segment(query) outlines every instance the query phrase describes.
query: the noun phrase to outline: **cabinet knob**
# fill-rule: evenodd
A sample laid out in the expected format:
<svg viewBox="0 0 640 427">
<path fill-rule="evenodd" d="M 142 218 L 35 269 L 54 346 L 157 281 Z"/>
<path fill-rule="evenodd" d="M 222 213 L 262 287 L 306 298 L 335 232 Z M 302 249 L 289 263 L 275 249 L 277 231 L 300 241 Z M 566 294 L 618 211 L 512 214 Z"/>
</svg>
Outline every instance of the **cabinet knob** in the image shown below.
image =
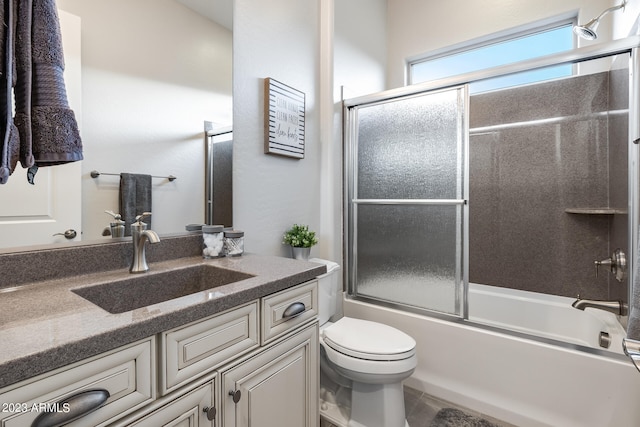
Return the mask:
<svg viewBox="0 0 640 427">
<path fill-rule="evenodd" d="M 240 401 L 241 397 L 241 391 L 239 390 L 230 390 L 228 394 L 232 397 L 234 403 L 238 403 Z"/>
<path fill-rule="evenodd" d="M 209 421 L 213 421 L 215 418 L 217 412 L 215 407 L 206 407 L 202 410 L 206 415 L 206 416 Z"/>
</svg>

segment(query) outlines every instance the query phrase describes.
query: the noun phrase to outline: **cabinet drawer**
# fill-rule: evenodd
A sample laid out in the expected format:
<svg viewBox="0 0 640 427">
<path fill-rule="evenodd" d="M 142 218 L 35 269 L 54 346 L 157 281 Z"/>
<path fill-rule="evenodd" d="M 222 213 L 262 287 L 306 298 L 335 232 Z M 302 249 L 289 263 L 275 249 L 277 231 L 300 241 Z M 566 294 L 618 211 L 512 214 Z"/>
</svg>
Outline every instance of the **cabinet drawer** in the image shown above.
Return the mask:
<svg viewBox="0 0 640 427">
<path fill-rule="evenodd" d="M 29 426 L 40 413 L 34 408 L 49 403 L 56 415 L 70 414 L 68 406 L 53 404 L 70 398 L 88 390 L 107 390 L 110 396 L 100 408 L 65 426 L 100 426 L 121 417 L 150 402 L 155 398 L 155 368 L 154 359 L 155 339 L 150 339 L 125 347 L 113 351 L 25 381 L 9 388 L 8 392 L 0 391 L 0 402 L 18 404 L 27 412 L 0 413 L 0 427 L 18 427 Z"/>
<path fill-rule="evenodd" d="M 262 299 L 262 343 L 263 345 L 272 341 L 285 334 L 294 328 L 313 319 L 317 316 L 318 304 L 318 295 L 317 280 L 313 280 L 304 284 L 293 287 L 269 296 Z"/>
<path fill-rule="evenodd" d="M 163 395 L 210 371 L 243 353 L 258 346 L 258 301 L 216 315 L 207 319 L 195 322 L 188 325 L 165 332 L 161 335 L 160 366 L 160 388 Z"/>
</svg>

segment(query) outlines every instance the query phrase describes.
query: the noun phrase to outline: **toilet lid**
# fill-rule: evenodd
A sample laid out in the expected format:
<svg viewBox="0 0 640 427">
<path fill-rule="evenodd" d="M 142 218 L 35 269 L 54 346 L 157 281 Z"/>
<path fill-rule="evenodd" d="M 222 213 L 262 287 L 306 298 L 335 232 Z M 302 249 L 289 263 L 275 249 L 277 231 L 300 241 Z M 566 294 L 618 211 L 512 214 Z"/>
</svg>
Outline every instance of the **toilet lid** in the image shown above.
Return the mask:
<svg viewBox="0 0 640 427">
<path fill-rule="evenodd" d="M 344 317 L 323 330 L 324 342 L 335 350 L 350 356 L 370 360 L 399 360 L 411 357 L 415 352 L 416 343 L 413 338 L 401 331 L 385 324 L 346 317 Z"/>
</svg>

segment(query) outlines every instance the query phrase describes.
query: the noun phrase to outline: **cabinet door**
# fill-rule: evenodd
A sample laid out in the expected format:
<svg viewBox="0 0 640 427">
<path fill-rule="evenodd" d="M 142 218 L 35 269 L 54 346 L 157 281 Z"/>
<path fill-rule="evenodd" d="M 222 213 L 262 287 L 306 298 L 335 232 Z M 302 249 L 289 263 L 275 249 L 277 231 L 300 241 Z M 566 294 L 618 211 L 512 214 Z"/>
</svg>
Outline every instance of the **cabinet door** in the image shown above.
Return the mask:
<svg viewBox="0 0 640 427">
<path fill-rule="evenodd" d="M 179 398 L 174 400 L 134 422 L 126 425 L 132 427 L 197 427 L 214 426 L 215 415 L 214 402 L 214 379 Z"/>
<path fill-rule="evenodd" d="M 318 353 L 318 328 L 317 322 L 308 326 L 297 333 L 273 345 L 236 365 L 230 367 L 221 372 L 222 396 L 222 424 L 226 427 L 244 426 L 261 427 L 317 427 L 319 422 L 318 403 L 318 380 L 319 376 Z"/>
</svg>

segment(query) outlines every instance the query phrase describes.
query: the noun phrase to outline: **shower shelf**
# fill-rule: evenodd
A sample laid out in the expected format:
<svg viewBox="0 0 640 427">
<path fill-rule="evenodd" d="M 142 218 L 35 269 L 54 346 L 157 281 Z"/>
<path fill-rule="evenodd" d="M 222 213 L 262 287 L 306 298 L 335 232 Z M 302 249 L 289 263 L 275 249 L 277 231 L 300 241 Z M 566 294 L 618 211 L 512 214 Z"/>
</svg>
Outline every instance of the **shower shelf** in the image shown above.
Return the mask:
<svg viewBox="0 0 640 427">
<path fill-rule="evenodd" d="M 626 214 L 628 213 L 627 209 L 616 208 L 604 207 L 597 208 L 569 208 L 565 209 L 566 213 L 574 214 L 593 215 L 605 215 Z"/>
</svg>

